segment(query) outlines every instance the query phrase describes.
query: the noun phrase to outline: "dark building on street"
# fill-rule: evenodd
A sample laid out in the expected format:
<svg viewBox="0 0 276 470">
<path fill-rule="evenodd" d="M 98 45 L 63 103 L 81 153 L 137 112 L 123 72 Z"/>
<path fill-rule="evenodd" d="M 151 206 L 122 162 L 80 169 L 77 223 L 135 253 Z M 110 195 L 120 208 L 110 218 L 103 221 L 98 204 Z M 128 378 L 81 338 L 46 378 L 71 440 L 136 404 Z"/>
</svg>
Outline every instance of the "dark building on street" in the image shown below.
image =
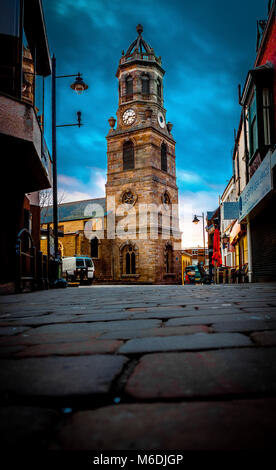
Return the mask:
<svg viewBox="0 0 276 470">
<path fill-rule="evenodd" d="M 20 287 L 22 282 L 27 285 L 34 278 L 36 267 L 36 256 L 40 248 L 40 223 L 39 190 L 51 187 L 52 162 L 44 138 L 44 77 L 51 75 L 51 63 L 41 0 L 0 0 L 0 41 L 1 51 L 0 74 L 0 144 L 2 160 L 1 182 L 2 220 L 3 224 L 0 234 L 0 257 L 1 261 L 0 282 L 1 290 L 13 292 L 16 285 Z"/>
</svg>

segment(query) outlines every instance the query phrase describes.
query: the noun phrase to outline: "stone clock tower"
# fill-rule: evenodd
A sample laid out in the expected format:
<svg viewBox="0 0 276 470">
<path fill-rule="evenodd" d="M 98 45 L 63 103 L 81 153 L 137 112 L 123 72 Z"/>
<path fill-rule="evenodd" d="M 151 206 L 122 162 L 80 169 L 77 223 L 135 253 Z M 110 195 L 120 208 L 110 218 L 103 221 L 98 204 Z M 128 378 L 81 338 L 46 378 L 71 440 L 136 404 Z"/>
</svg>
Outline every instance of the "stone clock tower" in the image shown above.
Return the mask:
<svg viewBox="0 0 276 470">
<path fill-rule="evenodd" d="M 110 201 L 114 201 L 113 209 L 115 214 L 116 234 L 111 244 L 112 278 L 118 281 L 140 283 L 179 283 L 181 279 L 181 234 L 179 230 L 178 209 L 178 189 L 176 185 L 175 166 L 175 142 L 171 134 L 172 126 L 166 119 L 166 111 L 164 107 L 163 82 L 164 71 L 161 64 L 161 57 L 157 57 L 152 49 L 142 36 L 143 28 L 138 24 L 137 29 L 138 36 L 121 57 L 116 75 L 119 83 L 119 104 L 117 112 L 117 127 L 115 118 L 109 118 L 110 130 L 107 136 L 107 156 L 108 162 L 106 192 L 107 210 L 110 206 Z"/>
</svg>

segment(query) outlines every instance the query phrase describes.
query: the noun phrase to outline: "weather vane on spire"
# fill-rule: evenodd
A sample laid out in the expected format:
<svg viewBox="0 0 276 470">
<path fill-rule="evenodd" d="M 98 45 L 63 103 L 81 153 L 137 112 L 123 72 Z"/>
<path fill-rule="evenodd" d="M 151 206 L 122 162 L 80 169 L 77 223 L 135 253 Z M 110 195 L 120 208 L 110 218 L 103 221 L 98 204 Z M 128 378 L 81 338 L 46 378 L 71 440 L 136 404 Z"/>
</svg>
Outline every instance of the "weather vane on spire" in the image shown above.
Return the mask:
<svg viewBox="0 0 276 470">
<path fill-rule="evenodd" d="M 136 28 L 137 31 L 139 35 L 141 35 L 143 31 L 143 26 L 140 24 L 138 24 Z"/>
</svg>

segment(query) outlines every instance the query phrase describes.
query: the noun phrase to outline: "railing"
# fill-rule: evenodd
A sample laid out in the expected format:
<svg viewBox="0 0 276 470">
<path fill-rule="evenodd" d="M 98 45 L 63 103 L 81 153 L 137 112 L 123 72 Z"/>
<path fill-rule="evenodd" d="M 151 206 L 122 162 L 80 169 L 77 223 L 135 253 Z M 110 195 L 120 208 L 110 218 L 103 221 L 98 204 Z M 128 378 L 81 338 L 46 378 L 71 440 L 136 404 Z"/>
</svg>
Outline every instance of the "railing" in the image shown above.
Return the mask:
<svg viewBox="0 0 276 470">
<path fill-rule="evenodd" d="M 27 284 L 31 285 L 31 289 L 34 290 L 36 281 L 36 249 L 34 245 L 32 237 L 28 229 L 23 228 L 18 234 L 16 245 L 16 292 L 22 292 L 23 288 L 23 284 Z"/>
<path fill-rule="evenodd" d="M 16 245 L 16 265 L 15 288 L 15 292 L 20 293 L 27 287 L 32 290 L 39 289 L 48 289 L 50 272 L 49 265 L 49 260 L 48 256 L 37 250 L 35 246 L 31 235 L 28 229 L 24 228 L 18 233 Z"/>
<path fill-rule="evenodd" d="M 227 266 L 223 266 L 221 267 L 215 268 L 214 273 L 214 280 L 216 284 L 223 283 L 223 284 L 228 283 L 226 284 L 239 283 L 246 283 L 249 281 L 248 276 L 248 263 L 245 263 L 245 264 L 238 266 L 231 267 Z"/>
</svg>

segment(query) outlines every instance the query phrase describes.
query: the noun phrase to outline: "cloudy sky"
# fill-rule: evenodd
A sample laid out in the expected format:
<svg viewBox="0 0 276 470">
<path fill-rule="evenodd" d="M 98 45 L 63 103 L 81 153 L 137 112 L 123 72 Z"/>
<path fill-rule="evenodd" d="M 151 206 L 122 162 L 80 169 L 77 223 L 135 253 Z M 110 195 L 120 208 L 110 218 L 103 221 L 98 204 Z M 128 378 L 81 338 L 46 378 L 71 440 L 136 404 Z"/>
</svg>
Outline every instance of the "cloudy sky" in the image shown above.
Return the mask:
<svg viewBox="0 0 276 470">
<path fill-rule="evenodd" d="M 76 111 L 82 110 L 83 126 L 57 129 L 58 147 L 58 179 L 64 202 L 104 196 L 106 176 L 106 136 L 109 130 L 108 119 L 111 115 L 115 116 L 118 103 L 118 87 L 115 75 L 121 54 L 137 36 L 136 25 L 140 22 L 144 28 L 143 36 L 158 56 L 162 56 L 162 65 L 166 72 L 164 80 L 165 107 L 167 111 L 167 120 L 174 124 L 172 133 L 176 143 L 177 182 L 179 189 L 180 211 L 184 247 L 202 245 L 202 227 L 191 225 L 191 216 L 217 208 L 218 199 L 231 176 L 232 166 L 231 156 L 234 138 L 234 128 L 238 127 L 240 112 L 237 96 L 238 83 L 244 84 L 247 72 L 254 65 L 256 40 L 256 21 L 267 17 L 267 0 L 195 0 L 116 0 L 44 0 L 44 11 L 51 53 L 55 54 L 57 61 L 57 74 L 62 75 L 80 72 L 90 88 L 82 96 L 77 95 L 70 90 L 71 78 L 57 80 L 57 124 L 73 123 L 76 119 Z M 46 137 L 50 149 L 50 79 L 46 81 Z"/>
</svg>

